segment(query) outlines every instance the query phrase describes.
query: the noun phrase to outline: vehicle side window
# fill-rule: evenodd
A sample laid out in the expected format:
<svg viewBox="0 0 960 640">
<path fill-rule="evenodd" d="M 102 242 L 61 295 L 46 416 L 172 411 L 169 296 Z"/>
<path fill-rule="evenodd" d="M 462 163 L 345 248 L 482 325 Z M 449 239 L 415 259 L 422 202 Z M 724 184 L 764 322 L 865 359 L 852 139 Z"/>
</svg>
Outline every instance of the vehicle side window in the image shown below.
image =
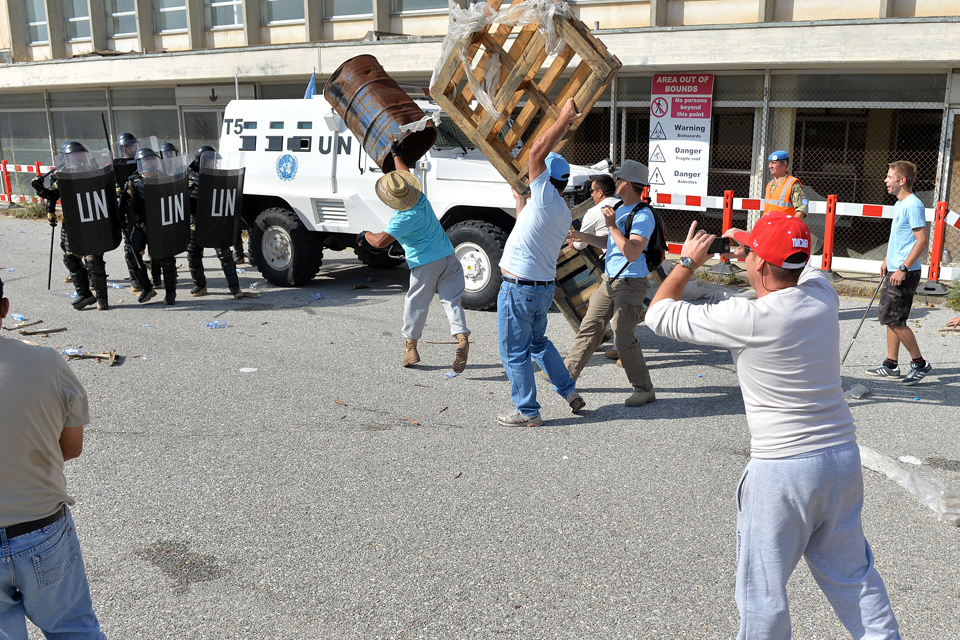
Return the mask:
<svg viewBox="0 0 960 640">
<path fill-rule="evenodd" d="M 269 128 L 273 130 L 282 129 L 284 128 L 284 123 L 281 121 L 271 121 L 269 125 Z"/>
<path fill-rule="evenodd" d="M 267 144 L 266 151 L 283 151 L 283 136 L 267 136 Z"/>
<path fill-rule="evenodd" d="M 242 151 L 256 151 L 256 136 L 240 136 L 241 142 L 242 143 L 240 149 Z"/>
<path fill-rule="evenodd" d="M 257 129 L 257 122 L 255 121 L 245 121 L 243 124 L 243 128 L 246 129 L 250 129 L 254 130 Z"/>
<path fill-rule="evenodd" d="M 287 150 L 297 152 L 304 151 L 309 152 L 311 149 L 311 142 L 312 138 L 308 137 L 301 137 L 298 136 L 294 137 L 287 138 Z"/>
<path fill-rule="evenodd" d="M 308 130 L 312 129 L 312 122 L 306 121 L 308 122 L 302 121 L 301 121 L 297 123 L 297 129 L 304 130 Z"/>
</svg>

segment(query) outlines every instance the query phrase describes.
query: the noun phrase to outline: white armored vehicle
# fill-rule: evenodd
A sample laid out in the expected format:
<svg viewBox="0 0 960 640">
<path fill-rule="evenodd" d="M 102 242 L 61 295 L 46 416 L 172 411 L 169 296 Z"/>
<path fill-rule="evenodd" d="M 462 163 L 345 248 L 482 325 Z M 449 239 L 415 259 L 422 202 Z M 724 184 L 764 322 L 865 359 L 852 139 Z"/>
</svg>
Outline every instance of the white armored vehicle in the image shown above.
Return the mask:
<svg viewBox="0 0 960 640">
<path fill-rule="evenodd" d="M 382 172 L 326 101 L 319 95 L 313 99 L 285 100 L 234 100 L 226 107 L 220 141 L 221 152 L 244 152 L 246 169 L 242 215 L 249 227 L 251 248 L 257 267 L 267 280 L 279 286 L 299 286 L 311 280 L 319 272 L 324 247 L 338 251 L 350 247 L 371 268 L 397 267 L 404 259 L 396 250 L 378 254 L 356 246 L 356 235 L 362 230 L 383 232 L 393 212 L 376 197 L 374 185 Z M 465 307 L 483 310 L 495 306 L 500 283 L 498 262 L 507 236 L 515 221 L 515 202 L 509 185 L 445 114 L 440 113 L 437 142 L 412 169 L 453 244 L 465 272 Z M 571 204 L 587 198 L 591 169 L 572 165 L 568 193 Z M 416 101 L 426 114 L 435 115 L 439 107 L 427 101 Z"/>
</svg>

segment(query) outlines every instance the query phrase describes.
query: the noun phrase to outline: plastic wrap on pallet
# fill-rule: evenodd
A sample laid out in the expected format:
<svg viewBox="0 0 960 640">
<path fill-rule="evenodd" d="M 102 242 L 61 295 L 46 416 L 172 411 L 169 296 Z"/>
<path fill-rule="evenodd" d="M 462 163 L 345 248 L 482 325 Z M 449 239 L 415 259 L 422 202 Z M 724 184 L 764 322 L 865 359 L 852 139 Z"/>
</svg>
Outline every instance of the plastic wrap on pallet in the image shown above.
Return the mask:
<svg viewBox="0 0 960 640">
<path fill-rule="evenodd" d="M 936 513 L 939 521 L 954 526 L 960 526 L 960 493 L 950 488 L 941 488 L 929 480 L 912 471 L 905 468 L 895 460 L 863 445 L 859 445 L 862 464 L 866 468 L 885 475 L 914 495 L 919 501 Z"/>
<path fill-rule="evenodd" d="M 473 4 L 464 9 L 455 5 L 451 8 L 448 34 L 444 39 L 440 58 L 434 70 L 430 85 L 432 86 L 444 64 L 455 48 L 465 70 L 465 74 L 475 98 L 488 113 L 502 115 L 494 106 L 489 94 L 476 80 L 468 53 L 474 35 L 491 25 L 504 25 L 512 27 L 535 24 L 546 39 L 546 50 L 548 55 L 555 56 L 562 52 L 566 45 L 559 36 L 553 23 L 555 18 L 569 19 L 572 14 L 567 3 L 553 0 L 527 0 L 496 11 L 485 2 Z M 485 83 L 495 91 L 499 84 L 500 67 L 498 54 L 492 54 L 485 75 Z"/>
</svg>

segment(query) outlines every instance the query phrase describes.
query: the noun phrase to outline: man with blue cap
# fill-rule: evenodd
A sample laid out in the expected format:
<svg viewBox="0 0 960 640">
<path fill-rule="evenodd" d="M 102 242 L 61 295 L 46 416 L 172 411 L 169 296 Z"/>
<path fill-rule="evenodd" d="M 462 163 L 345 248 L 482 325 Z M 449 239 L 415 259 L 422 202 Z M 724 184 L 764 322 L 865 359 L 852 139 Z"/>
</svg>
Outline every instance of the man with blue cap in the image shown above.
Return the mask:
<svg viewBox="0 0 960 640">
<path fill-rule="evenodd" d="M 767 184 L 765 195 L 764 214 L 777 211 L 803 219 L 808 211 L 808 201 L 804 195 L 801 182 L 793 176 L 787 173 L 789 155 L 787 151 L 781 150 L 772 153 L 768 158 L 768 168 L 773 179 Z"/>
<path fill-rule="evenodd" d="M 536 386 L 531 358 L 546 372 L 555 389 L 567 402 L 575 414 L 586 405 L 575 389 L 575 383 L 556 348 L 545 335 L 548 311 L 553 301 L 557 260 L 571 223 L 571 215 L 562 195 L 571 173 L 568 162 L 552 150 L 569 125 L 581 118 L 572 99 L 568 99 L 555 122 L 529 146 L 529 195 L 514 194 L 516 201 L 517 221 L 507 240 L 499 263 L 503 280 L 498 297 L 498 331 L 499 353 L 507 376 L 511 383 L 511 398 L 516 409 L 515 413 L 498 416 L 498 425 L 515 427 L 541 426 L 540 407 L 536 399 Z"/>
</svg>

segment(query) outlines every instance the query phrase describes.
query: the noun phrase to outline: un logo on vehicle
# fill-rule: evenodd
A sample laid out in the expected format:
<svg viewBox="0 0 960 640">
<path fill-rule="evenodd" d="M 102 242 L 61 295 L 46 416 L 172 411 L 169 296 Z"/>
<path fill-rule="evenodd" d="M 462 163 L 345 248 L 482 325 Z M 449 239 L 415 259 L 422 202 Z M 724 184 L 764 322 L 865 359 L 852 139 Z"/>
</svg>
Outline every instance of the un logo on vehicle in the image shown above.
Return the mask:
<svg viewBox="0 0 960 640">
<path fill-rule="evenodd" d="M 298 168 L 298 162 L 296 158 L 289 154 L 284 154 L 277 160 L 276 167 L 277 176 L 282 180 L 289 181 L 293 180 L 296 176 Z"/>
</svg>

